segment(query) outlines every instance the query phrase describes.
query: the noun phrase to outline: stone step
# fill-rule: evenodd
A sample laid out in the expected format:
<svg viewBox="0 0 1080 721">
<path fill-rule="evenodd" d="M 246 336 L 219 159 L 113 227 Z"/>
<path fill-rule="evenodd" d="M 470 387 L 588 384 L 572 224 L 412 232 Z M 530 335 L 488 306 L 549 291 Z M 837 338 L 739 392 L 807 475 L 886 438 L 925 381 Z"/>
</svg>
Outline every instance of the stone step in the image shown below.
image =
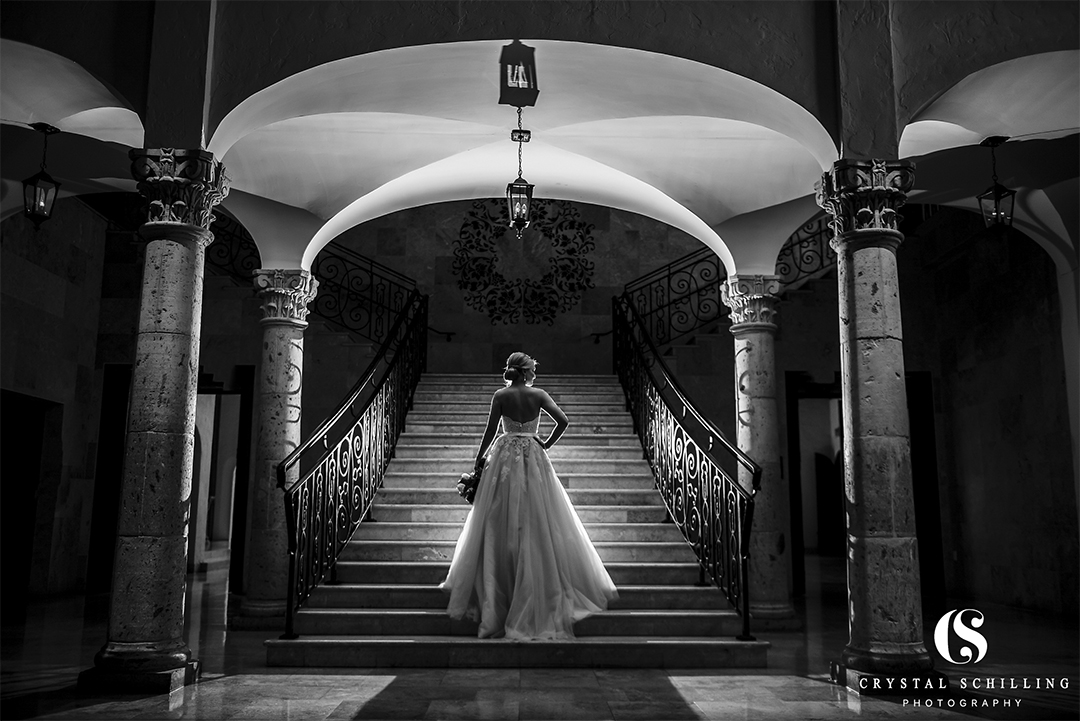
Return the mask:
<svg viewBox="0 0 1080 721">
<path fill-rule="evenodd" d="M 445 373 L 424 373 L 419 383 L 504 383 L 502 372 L 496 373 L 463 374 Z M 562 383 L 577 385 L 592 385 L 599 382 L 618 383 L 618 378 L 613 374 L 553 374 L 545 373 L 541 375 L 547 384 Z"/>
<path fill-rule="evenodd" d="M 428 410 L 415 407 L 409 411 L 407 421 L 414 421 L 422 423 L 447 423 L 453 425 L 475 424 L 483 428 L 491 409 L 488 405 L 470 404 L 469 409 L 461 410 L 459 406 L 445 410 Z M 585 426 L 594 421 L 609 423 L 633 424 L 634 420 L 629 411 L 622 407 L 605 406 L 587 409 L 571 418 L 568 433 L 582 431 Z M 540 425 L 555 424 L 545 412 L 540 415 Z"/>
<path fill-rule="evenodd" d="M 447 413 L 441 417 L 431 413 L 409 413 L 405 421 L 405 432 L 401 435 L 402 439 L 412 436 L 442 436 L 461 435 L 470 438 L 469 443 L 478 444 L 486 429 L 487 417 L 477 414 L 472 420 L 463 418 L 454 413 Z M 559 443 L 564 443 L 568 440 L 578 438 L 587 443 L 592 438 L 597 438 L 602 444 L 605 437 L 633 438 L 636 445 L 641 446 L 634 431 L 634 423 L 630 418 L 620 419 L 612 414 L 606 418 L 583 418 L 577 415 L 570 420 L 570 424 Z M 547 437 L 556 424 L 551 421 L 540 422 L 538 433 L 543 437 Z M 580 443 L 576 439 L 569 443 Z"/>
<path fill-rule="evenodd" d="M 446 610 L 448 595 L 435 585 L 407 584 L 369 585 L 340 583 L 318 586 L 305 604 L 305 608 L 430 608 Z M 612 602 L 608 610 L 661 609 L 729 609 L 729 604 L 718 588 L 706 586 L 677 586 L 623 585 L 618 588 L 619 597 Z"/>
<path fill-rule="evenodd" d="M 621 408 L 625 403 L 625 396 L 622 391 L 604 391 L 590 388 L 589 390 L 557 390 L 545 389 L 558 405 L 603 404 Z M 438 391 L 418 387 L 414 394 L 414 403 L 444 403 L 467 404 L 484 403 L 490 407 L 491 394 L 485 390 L 467 391 Z"/>
<path fill-rule="evenodd" d="M 601 393 L 618 397 L 624 403 L 625 397 L 624 390 L 618 382 L 590 384 L 580 384 L 550 383 L 546 382 L 537 385 L 553 396 L 574 394 L 579 392 L 586 393 Z M 416 393 L 451 393 L 480 394 L 488 398 L 495 392 L 504 387 L 504 383 L 427 383 L 423 381 L 417 385 Z"/>
<path fill-rule="evenodd" d="M 388 584 L 424 584 L 437 585 L 444 580 L 449 569 L 449 560 L 420 561 L 405 563 L 398 561 L 341 561 L 336 564 L 339 583 Z M 700 567 L 697 562 L 675 563 L 621 563 L 605 562 L 605 568 L 616 585 L 679 585 L 692 586 L 700 580 Z"/>
<path fill-rule="evenodd" d="M 449 560 L 453 557 L 456 540 L 358 540 L 354 539 L 343 548 L 339 556 L 342 561 L 395 561 L 399 562 Z M 613 562 L 688 563 L 695 559 L 693 552 L 683 540 L 672 542 L 655 542 L 645 543 L 618 541 L 593 542 L 595 548 L 603 562 Z"/>
<path fill-rule="evenodd" d="M 603 446 L 563 444 L 560 442 L 548 450 L 549 457 L 555 462 L 566 459 L 579 460 L 594 460 L 617 459 L 639 461 L 644 466 L 641 446 Z M 471 444 L 399 444 L 396 449 L 395 460 L 421 459 L 437 459 L 452 463 L 463 459 L 467 461 L 475 458 L 477 439 Z M 540 450 L 538 443 L 535 449 Z"/>
<path fill-rule="evenodd" d="M 408 635 L 477 636 L 478 623 L 467 619 L 455 620 L 448 617 L 444 609 L 376 609 L 304 608 L 295 615 L 295 631 L 301 635 Z M 737 613 L 731 610 L 686 609 L 674 610 L 639 609 L 600 612 L 574 624 L 575 636 L 692 636 L 697 637 L 734 636 L 741 631 L 741 621 Z"/>
<path fill-rule="evenodd" d="M 385 486 L 377 493 L 381 503 L 390 504 L 420 504 L 467 505 L 466 501 L 459 496 L 454 485 L 455 478 L 458 474 L 446 468 L 447 483 L 444 488 L 399 488 Z M 603 505 L 662 506 L 662 497 L 653 489 L 579 489 L 571 487 L 567 491 L 574 506 L 580 505 Z"/>
<path fill-rule="evenodd" d="M 559 478 L 565 488 L 572 489 L 611 489 L 636 490 L 653 489 L 655 484 L 651 474 L 641 473 L 623 476 L 602 474 L 558 473 Z M 392 472 L 384 476 L 384 489 L 418 488 L 435 489 L 454 488 L 460 476 L 460 471 L 456 476 L 436 475 L 428 473 L 414 473 Z"/>
<path fill-rule="evenodd" d="M 455 503 L 451 505 L 437 504 L 394 504 L 384 502 L 384 496 L 381 492 L 377 497 L 371 512 L 376 522 L 448 522 L 463 523 L 471 507 L 465 503 Z M 630 505 L 616 506 L 575 505 L 575 510 L 583 523 L 654 523 L 665 522 L 667 515 L 663 505 L 634 506 Z"/>
<path fill-rule="evenodd" d="M 459 426 L 447 424 L 443 433 L 437 430 L 423 431 L 415 431 L 409 428 L 399 437 L 397 446 L 398 450 L 406 447 L 435 445 L 450 446 L 465 446 L 475 450 L 481 439 L 484 429 L 482 425 L 477 425 L 475 433 L 463 432 Z M 624 433 L 593 433 L 585 429 L 564 432 L 555 448 L 566 446 L 581 446 L 606 447 L 611 446 L 635 448 L 640 458 L 642 451 L 640 441 L 628 425 Z M 546 437 L 551 427 L 545 429 L 542 425 L 538 435 L 542 438 Z"/>
<path fill-rule="evenodd" d="M 412 411 L 423 412 L 455 412 L 463 414 L 470 413 L 483 413 L 485 418 L 490 412 L 490 400 L 477 396 L 461 401 L 447 401 L 414 399 Z M 573 423 L 576 417 L 581 414 L 603 412 L 611 413 L 618 412 L 625 412 L 625 408 L 622 402 L 598 401 L 580 401 L 572 398 L 565 401 L 558 401 L 559 405 Z"/>
<path fill-rule="evenodd" d="M 602 636 L 538 642 L 519 642 L 503 639 L 480 639 L 469 637 L 424 636 L 352 636 L 331 638 L 303 637 L 293 640 L 266 640 L 268 667 L 334 667 L 363 668 L 380 667 L 474 668 L 495 667 L 528 668 L 666 668 L 677 669 L 700 668 L 766 668 L 769 643 L 761 641 L 741 641 L 729 638 Z"/>
<path fill-rule="evenodd" d="M 388 468 L 388 472 L 448 474 L 458 475 L 463 472 L 471 471 L 475 461 L 475 452 L 469 453 L 463 452 L 455 456 L 448 456 L 437 458 L 395 458 Z M 640 475 L 645 472 L 650 472 L 647 462 L 640 458 L 633 459 L 563 458 L 556 467 L 556 473 L 582 473 L 628 475 Z"/>
<path fill-rule="evenodd" d="M 449 522 L 366 522 L 361 524 L 352 538 L 358 541 L 389 540 L 408 541 L 456 541 L 461 533 L 464 524 Z M 682 534 L 674 524 L 656 523 L 637 524 L 631 523 L 585 523 L 584 527 L 593 542 L 610 541 L 649 543 L 654 542 L 683 543 Z"/>
</svg>

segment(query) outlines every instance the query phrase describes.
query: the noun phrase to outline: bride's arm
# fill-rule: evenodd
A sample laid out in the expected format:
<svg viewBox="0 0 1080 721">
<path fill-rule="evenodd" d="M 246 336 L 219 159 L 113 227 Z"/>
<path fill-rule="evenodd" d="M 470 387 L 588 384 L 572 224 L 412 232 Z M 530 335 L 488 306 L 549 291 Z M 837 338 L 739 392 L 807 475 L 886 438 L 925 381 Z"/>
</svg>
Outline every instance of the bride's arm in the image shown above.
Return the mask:
<svg viewBox="0 0 1080 721">
<path fill-rule="evenodd" d="M 487 426 L 476 457 L 476 465 L 479 466 L 481 460 L 484 456 L 496 433 L 499 421 L 501 417 L 501 406 L 497 391 L 492 397 Z"/>
<path fill-rule="evenodd" d="M 548 413 L 555 422 L 557 424 L 547 439 L 541 443 L 545 449 L 548 449 L 556 443 L 563 434 L 568 426 L 568 420 L 566 415 L 550 396 L 546 391 L 540 391 L 542 395 L 541 398 L 541 408 Z"/>
</svg>

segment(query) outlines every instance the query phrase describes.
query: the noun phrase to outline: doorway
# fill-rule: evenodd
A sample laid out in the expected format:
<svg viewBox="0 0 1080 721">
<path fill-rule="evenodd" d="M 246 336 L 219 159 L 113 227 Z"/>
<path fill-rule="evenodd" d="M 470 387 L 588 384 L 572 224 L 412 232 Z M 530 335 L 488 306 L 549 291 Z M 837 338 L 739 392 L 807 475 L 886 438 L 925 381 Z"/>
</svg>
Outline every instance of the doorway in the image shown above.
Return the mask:
<svg viewBox="0 0 1080 721">
<path fill-rule="evenodd" d="M 786 375 L 787 423 L 792 544 L 793 592 L 796 597 L 806 595 L 805 557 L 808 552 L 823 556 L 843 555 L 846 548 L 842 461 L 839 454 L 842 430 L 841 386 L 838 372 L 831 383 L 817 383 L 806 373 L 789 371 Z M 924 618 L 937 618 L 945 609 L 944 565 L 938 487 L 932 379 L 930 372 L 914 371 L 905 373 L 909 419 L 913 494 L 918 542 Z"/>
</svg>

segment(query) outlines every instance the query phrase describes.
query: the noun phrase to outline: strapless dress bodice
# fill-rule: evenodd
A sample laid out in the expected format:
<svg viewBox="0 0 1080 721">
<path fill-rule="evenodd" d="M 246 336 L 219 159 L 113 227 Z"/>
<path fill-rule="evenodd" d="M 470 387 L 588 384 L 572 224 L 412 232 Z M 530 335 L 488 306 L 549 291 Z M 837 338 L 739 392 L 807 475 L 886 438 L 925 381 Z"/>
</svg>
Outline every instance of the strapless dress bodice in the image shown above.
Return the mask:
<svg viewBox="0 0 1080 721">
<path fill-rule="evenodd" d="M 509 434 L 527 434 L 531 435 L 536 433 L 538 429 L 540 420 L 539 416 L 532 420 L 524 423 L 516 421 L 505 415 L 501 417 L 503 432 Z"/>
</svg>

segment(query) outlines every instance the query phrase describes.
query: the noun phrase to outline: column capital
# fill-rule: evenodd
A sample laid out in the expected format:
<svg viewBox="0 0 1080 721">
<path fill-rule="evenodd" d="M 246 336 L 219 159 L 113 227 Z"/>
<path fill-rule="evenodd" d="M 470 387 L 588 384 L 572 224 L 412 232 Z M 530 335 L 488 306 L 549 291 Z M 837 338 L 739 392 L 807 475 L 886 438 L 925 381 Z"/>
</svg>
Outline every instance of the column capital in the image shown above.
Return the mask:
<svg viewBox="0 0 1080 721">
<path fill-rule="evenodd" d="M 834 233 L 833 248 L 839 252 L 840 246 L 851 244 L 857 247 L 888 247 L 895 249 L 903 237 L 898 230 L 901 217 L 897 211 L 905 204 L 907 195 L 914 182 L 914 164 L 909 161 L 863 160 L 843 159 L 835 162 L 832 168 L 824 173 L 816 188 L 817 204 L 831 215 L 830 226 Z"/>
<path fill-rule="evenodd" d="M 131 171 L 141 194 L 149 200 L 147 224 L 189 225 L 208 230 L 213 220 L 212 209 L 228 195 L 229 180 L 221 163 L 208 151 L 165 148 L 142 148 L 128 151 L 132 162 Z M 213 239 L 208 235 L 207 242 Z"/>
<path fill-rule="evenodd" d="M 732 326 L 730 330 L 734 335 L 757 330 L 775 332 L 777 328 L 776 319 L 781 284 L 778 276 L 770 275 L 737 275 L 726 278 L 721 285 L 722 300 L 731 310 Z"/>
<path fill-rule="evenodd" d="M 262 325 L 274 324 L 291 325 L 303 328 L 307 326 L 308 305 L 316 296 L 319 283 L 310 271 L 297 269 L 290 270 L 280 269 L 259 269 L 254 271 L 254 281 L 258 294 L 262 299 Z"/>
</svg>

